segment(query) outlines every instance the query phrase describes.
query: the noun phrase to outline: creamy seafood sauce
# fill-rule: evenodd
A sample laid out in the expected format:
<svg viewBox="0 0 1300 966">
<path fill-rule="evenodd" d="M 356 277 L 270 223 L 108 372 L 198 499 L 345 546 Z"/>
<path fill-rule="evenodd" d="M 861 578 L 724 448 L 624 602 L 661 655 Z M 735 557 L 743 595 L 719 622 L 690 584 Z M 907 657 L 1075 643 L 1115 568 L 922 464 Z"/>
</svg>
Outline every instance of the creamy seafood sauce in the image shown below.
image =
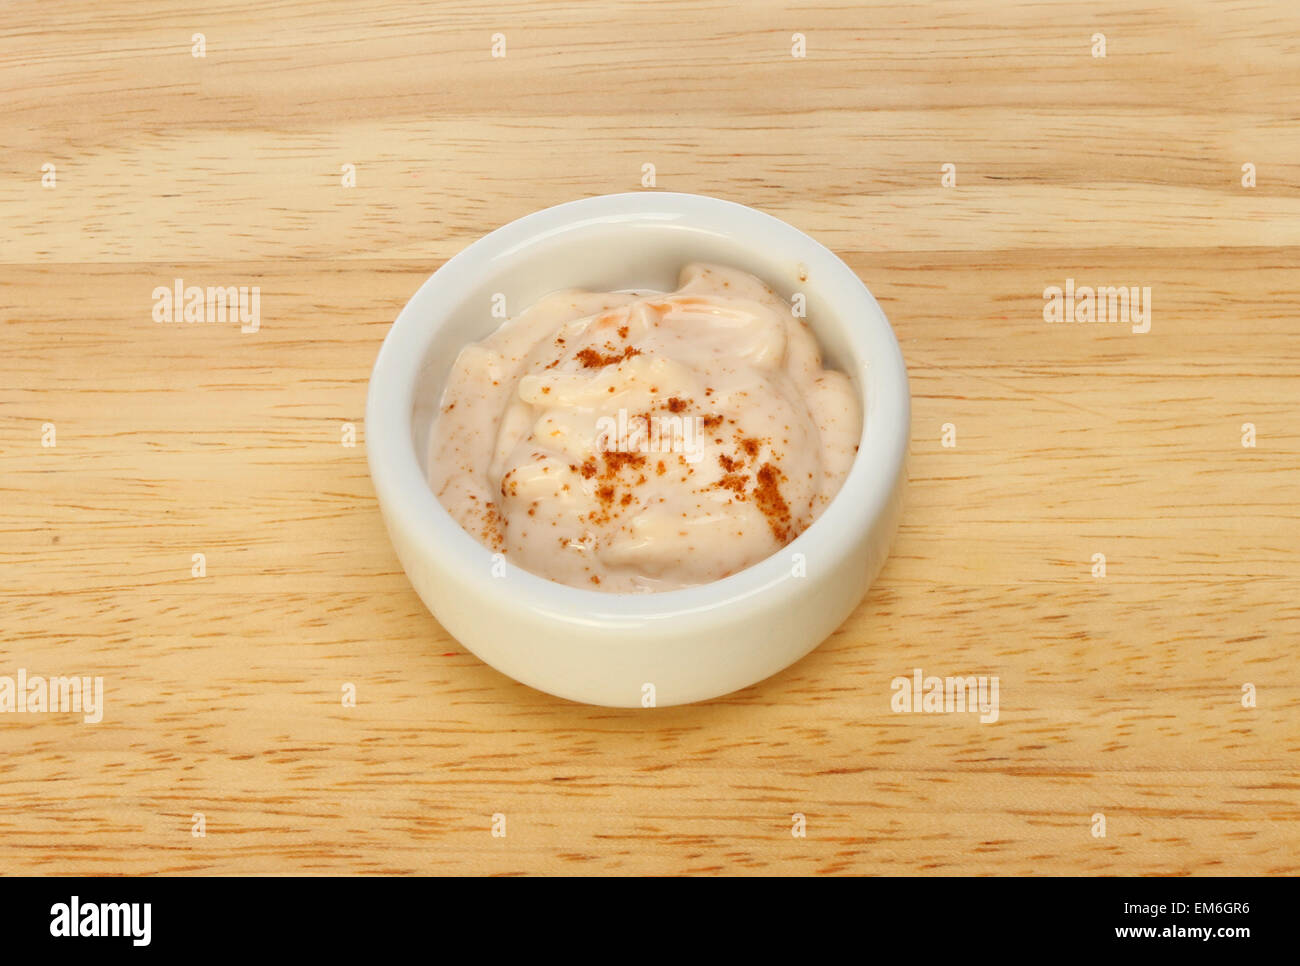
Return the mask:
<svg viewBox="0 0 1300 966">
<path fill-rule="evenodd" d="M 786 545 L 814 521 L 841 487 L 856 453 L 863 417 L 857 396 L 844 373 L 823 369 L 815 337 L 791 306 L 753 275 L 712 264 L 688 264 L 674 293 L 562 291 L 546 296 L 483 340 L 465 347 L 451 369 L 431 435 L 429 478 L 438 500 L 467 532 L 511 564 L 564 584 L 612 592 L 654 592 L 717 580 L 757 563 Z"/>
</svg>

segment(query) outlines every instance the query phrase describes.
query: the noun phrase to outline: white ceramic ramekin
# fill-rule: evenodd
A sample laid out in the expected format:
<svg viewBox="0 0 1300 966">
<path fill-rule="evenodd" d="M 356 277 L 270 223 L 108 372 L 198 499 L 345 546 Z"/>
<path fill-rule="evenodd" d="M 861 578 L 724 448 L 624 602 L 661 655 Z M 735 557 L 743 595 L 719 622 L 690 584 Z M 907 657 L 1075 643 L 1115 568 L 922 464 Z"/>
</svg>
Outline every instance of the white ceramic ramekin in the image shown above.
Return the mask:
<svg viewBox="0 0 1300 966">
<path fill-rule="evenodd" d="M 415 590 L 446 630 L 486 663 L 524 684 L 575 701 L 622 707 L 666 706 L 709 699 L 751 685 L 792 664 L 826 638 L 859 603 L 886 557 L 900 517 L 910 428 L 910 400 L 905 365 L 891 327 L 868 289 L 836 255 L 794 227 L 748 207 L 703 196 L 649 192 L 594 197 L 546 209 L 512 222 L 472 244 L 432 274 L 400 313 L 377 356 L 368 393 L 365 428 L 370 471 L 392 543 Z M 754 273 L 787 298 L 800 291 L 828 364 L 851 375 L 866 413 L 858 455 L 843 488 L 817 521 L 783 550 L 740 573 L 713 583 L 657 594 L 613 594 L 561 585 L 510 565 L 466 533 L 440 505 L 426 481 L 428 439 L 444 380 L 460 349 L 501 324 L 492 314 L 493 298 L 503 294 L 511 316 L 559 287 L 673 290 L 679 268 L 691 260 L 715 261 Z"/>
</svg>

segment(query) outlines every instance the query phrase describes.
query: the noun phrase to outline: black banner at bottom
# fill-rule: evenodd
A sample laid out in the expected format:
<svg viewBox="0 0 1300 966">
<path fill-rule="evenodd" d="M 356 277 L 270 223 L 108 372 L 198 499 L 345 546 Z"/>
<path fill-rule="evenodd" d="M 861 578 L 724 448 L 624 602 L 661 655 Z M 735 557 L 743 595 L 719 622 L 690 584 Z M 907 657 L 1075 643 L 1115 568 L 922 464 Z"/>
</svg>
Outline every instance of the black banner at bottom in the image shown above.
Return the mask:
<svg viewBox="0 0 1300 966">
<path fill-rule="evenodd" d="M 717 948 L 765 947 L 775 935 L 788 941 L 844 939 L 860 948 L 900 942 L 952 956 L 979 951 L 1032 952 L 1063 948 L 1083 952 L 1131 949 L 1136 953 L 1208 951 L 1219 957 L 1249 952 L 1259 940 L 1279 942 L 1289 930 L 1282 924 L 1294 887 L 1291 879 L 873 879 L 788 886 L 734 884 L 718 891 L 695 884 L 605 884 L 597 895 L 581 880 L 538 886 L 379 878 L 270 878 L 0 879 L 0 922 L 7 952 L 130 955 L 283 951 L 294 955 L 368 953 L 394 942 L 426 942 L 452 933 L 498 953 L 503 938 L 542 947 L 592 950 L 592 941 L 616 943 L 609 950 L 666 955 L 692 935 L 706 935 Z"/>
</svg>

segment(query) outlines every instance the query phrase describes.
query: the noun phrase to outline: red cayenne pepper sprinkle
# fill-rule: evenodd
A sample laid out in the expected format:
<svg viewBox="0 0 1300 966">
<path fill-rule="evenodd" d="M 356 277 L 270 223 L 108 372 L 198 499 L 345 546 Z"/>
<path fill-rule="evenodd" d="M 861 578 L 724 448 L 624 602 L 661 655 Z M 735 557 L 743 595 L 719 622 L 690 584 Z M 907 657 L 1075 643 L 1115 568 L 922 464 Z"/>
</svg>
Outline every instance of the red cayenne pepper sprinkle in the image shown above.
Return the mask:
<svg viewBox="0 0 1300 966">
<path fill-rule="evenodd" d="M 779 490 L 779 471 L 770 463 L 764 463 L 757 473 L 757 481 L 753 494 L 756 504 L 766 517 L 775 538 L 783 545 L 789 542 L 792 536 L 790 510 Z"/>
<path fill-rule="evenodd" d="M 637 453 L 626 453 L 614 451 L 607 451 L 602 454 L 605 462 L 605 469 L 600 478 L 605 479 L 613 479 L 625 467 L 630 467 L 634 469 L 640 469 L 645 463 L 646 459 L 644 455 Z"/>
<path fill-rule="evenodd" d="M 602 354 L 596 350 L 589 347 L 581 350 L 576 354 L 577 360 L 586 368 L 597 368 L 616 364 L 628 358 L 641 354 L 640 350 L 634 347 L 628 346 L 621 351 L 608 354 Z"/>
</svg>

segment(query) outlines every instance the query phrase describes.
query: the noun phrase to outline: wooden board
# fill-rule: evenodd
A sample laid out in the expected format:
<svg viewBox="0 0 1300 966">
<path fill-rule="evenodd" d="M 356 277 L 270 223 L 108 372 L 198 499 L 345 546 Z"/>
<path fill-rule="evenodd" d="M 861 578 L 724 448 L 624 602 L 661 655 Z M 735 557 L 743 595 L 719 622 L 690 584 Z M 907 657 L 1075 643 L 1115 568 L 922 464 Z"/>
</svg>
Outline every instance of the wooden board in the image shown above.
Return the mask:
<svg viewBox="0 0 1300 966">
<path fill-rule="evenodd" d="M 1300 10 L 1286 3 L 757 3 L 375 3 L 365 4 L 11 3 L 0 15 L 0 673 L 102 675 L 103 722 L 69 714 L 0 714 L 0 873 L 666 873 L 1297 874 L 1300 833 L 1297 468 L 1300 464 Z M 637 713 L 577 706 L 518 686 L 468 655 L 421 607 L 387 543 L 364 461 L 364 395 L 372 361 L 393 317 L 427 274 L 476 237 L 527 212 L 580 196 L 639 189 L 645 163 L 656 165 L 656 189 L 712 194 L 770 211 L 827 243 L 863 277 L 892 320 L 909 364 L 915 403 L 911 500 L 891 561 L 855 615 L 813 655 L 763 684 L 710 704 Z M 914 670 L 1000 678 L 1000 718 L 891 712 L 891 681 Z M 261 326 L 155 324 L 152 290 L 177 278 L 199 285 L 261 286 Z M 1066 282 L 1151 288 L 1151 327 L 1044 323 L 1044 290 Z"/>
</svg>

